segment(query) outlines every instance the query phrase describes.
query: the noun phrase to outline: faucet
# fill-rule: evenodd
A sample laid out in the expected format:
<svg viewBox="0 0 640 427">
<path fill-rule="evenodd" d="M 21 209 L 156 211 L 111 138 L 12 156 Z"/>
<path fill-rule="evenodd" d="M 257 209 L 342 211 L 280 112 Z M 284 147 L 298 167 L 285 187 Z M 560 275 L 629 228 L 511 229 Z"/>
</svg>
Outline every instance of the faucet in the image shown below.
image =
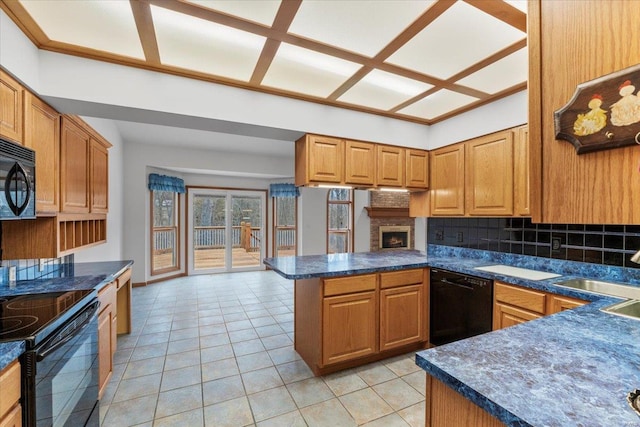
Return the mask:
<svg viewBox="0 0 640 427">
<path fill-rule="evenodd" d="M 640 264 L 640 250 L 634 254 L 630 259 L 631 261 L 635 263 Z"/>
</svg>

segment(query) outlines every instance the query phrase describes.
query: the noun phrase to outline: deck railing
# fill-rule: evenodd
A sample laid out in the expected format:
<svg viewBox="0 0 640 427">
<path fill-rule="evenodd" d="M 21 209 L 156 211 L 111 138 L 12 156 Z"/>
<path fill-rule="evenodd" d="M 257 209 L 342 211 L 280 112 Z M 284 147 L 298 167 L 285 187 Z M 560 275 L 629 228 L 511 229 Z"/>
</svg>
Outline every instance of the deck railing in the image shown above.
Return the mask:
<svg viewBox="0 0 640 427">
<path fill-rule="evenodd" d="M 196 226 L 194 229 L 194 249 L 209 249 L 224 248 L 226 244 L 225 226 Z M 261 227 L 254 227 L 242 225 L 240 226 L 232 226 L 232 246 L 237 248 L 241 247 L 248 251 L 258 251 L 260 247 L 260 243 L 262 235 L 262 231 Z M 243 227 L 245 231 L 243 234 Z"/>
<path fill-rule="evenodd" d="M 153 235 L 154 247 L 153 249 L 154 253 L 159 253 L 168 252 L 172 251 L 175 247 L 176 243 L 176 227 L 155 227 L 153 231 Z"/>
</svg>

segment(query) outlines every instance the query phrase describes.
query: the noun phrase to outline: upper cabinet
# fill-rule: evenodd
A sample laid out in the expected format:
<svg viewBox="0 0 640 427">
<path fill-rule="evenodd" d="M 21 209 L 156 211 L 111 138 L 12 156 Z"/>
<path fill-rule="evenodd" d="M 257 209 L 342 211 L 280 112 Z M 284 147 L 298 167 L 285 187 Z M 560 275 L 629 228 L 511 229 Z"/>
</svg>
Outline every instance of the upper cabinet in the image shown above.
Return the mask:
<svg viewBox="0 0 640 427">
<path fill-rule="evenodd" d="M 640 63 L 640 38 L 637 33 L 640 14 L 640 1 L 584 2 L 569 0 L 529 1 L 528 23 L 529 71 L 528 95 L 529 99 L 529 126 L 531 149 L 532 218 L 536 222 L 553 223 L 640 224 L 639 170 L 640 152 L 636 146 L 625 147 L 578 155 L 571 143 L 555 140 L 554 113 L 571 99 L 577 85 Z M 606 23 L 606 31 L 593 31 Z M 606 102 L 601 108 L 609 110 L 611 104 Z M 637 89 L 640 82 L 634 82 Z"/>
<path fill-rule="evenodd" d="M 373 186 L 375 182 L 376 162 L 376 145 L 372 143 L 347 140 L 345 142 L 345 176 L 344 183 L 348 185 L 356 185 Z"/>
<path fill-rule="evenodd" d="M 465 172 L 465 180 L 466 212 L 470 215 L 480 215 L 509 216 L 513 214 L 513 135 L 511 131 L 505 131 L 472 140 L 466 143 Z"/>
<path fill-rule="evenodd" d="M 90 138 L 88 133 L 73 121 L 66 117 L 62 117 L 61 147 L 61 211 L 67 213 L 89 213 L 89 152 Z"/>
<path fill-rule="evenodd" d="M 378 186 L 385 187 L 403 187 L 405 182 L 405 149 L 401 147 L 382 145 L 377 145 L 377 177 L 376 182 Z"/>
<path fill-rule="evenodd" d="M 428 188 L 429 180 L 429 152 L 422 150 L 410 149 L 406 149 L 405 187 L 410 188 L 424 189 Z"/>
<path fill-rule="evenodd" d="M 0 137 L 7 139 L 20 144 L 24 144 L 23 109 L 25 91 L 22 85 L 2 70 L 0 69 Z"/>
<path fill-rule="evenodd" d="M 59 209 L 59 185 L 60 125 L 60 116 L 58 112 L 32 94 L 28 92 L 25 95 L 24 124 L 24 145 L 34 150 L 36 154 L 36 181 L 37 185 L 36 200 L 36 213 L 41 214 L 56 214 Z"/>
<path fill-rule="evenodd" d="M 464 210 L 465 160 L 465 144 L 457 144 L 432 151 L 430 156 L 431 160 L 430 173 L 430 211 L 431 215 L 440 215 L 447 216 L 464 215 Z"/>
<path fill-rule="evenodd" d="M 90 151 L 89 156 L 90 166 L 89 170 L 90 176 L 90 211 L 93 213 L 108 213 L 108 147 L 111 145 L 92 136 L 90 144 Z"/>
<path fill-rule="evenodd" d="M 513 166 L 514 176 L 513 192 L 514 204 L 514 215 L 519 216 L 531 216 L 530 203 L 530 182 L 529 137 L 528 126 L 522 126 L 514 130 L 514 146 L 513 150 L 514 154 Z"/>
<path fill-rule="evenodd" d="M 334 185 L 346 185 L 358 188 L 372 189 L 378 187 L 405 188 L 415 190 L 426 190 L 428 186 L 428 152 L 424 150 L 412 149 L 369 142 L 349 140 L 310 134 L 306 134 L 296 142 L 295 151 L 295 185 L 300 186 L 317 186 L 321 184 Z"/>
</svg>

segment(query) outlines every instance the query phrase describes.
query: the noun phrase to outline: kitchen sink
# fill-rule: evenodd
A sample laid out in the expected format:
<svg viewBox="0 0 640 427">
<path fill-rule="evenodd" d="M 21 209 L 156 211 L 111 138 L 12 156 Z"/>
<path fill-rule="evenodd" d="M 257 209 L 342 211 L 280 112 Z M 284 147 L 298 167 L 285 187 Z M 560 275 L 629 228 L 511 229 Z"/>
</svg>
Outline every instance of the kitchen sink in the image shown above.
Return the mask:
<svg viewBox="0 0 640 427">
<path fill-rule="evenodd" d="M 602 309 L 602 311 L 613 314 L 634 319 L 636 320 L 640 320 L 640 300 L 629 300 L 623 302 L 612 305 Z"/>
<path fill-rule="evenodd" d="M 555 283 L 555 285 L 563 287 L 581 290 L 594 293 L 607 295 L 624 298 L 640 300 L 640 287 L 636 287 L 601 281 L 579 278 L 581 279 L 572 279 Z"/>
</svg>

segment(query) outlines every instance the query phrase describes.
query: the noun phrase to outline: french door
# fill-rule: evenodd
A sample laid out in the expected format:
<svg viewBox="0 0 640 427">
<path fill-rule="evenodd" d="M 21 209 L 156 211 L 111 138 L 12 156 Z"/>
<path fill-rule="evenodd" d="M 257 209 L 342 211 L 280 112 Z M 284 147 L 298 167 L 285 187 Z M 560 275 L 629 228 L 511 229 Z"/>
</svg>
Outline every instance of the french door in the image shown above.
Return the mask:
<svg viewBox="0 0 640 427">
<path fill-rule="evenodd" d="M 202 188 L 188 188 L 189 229 L 187 233 L 187 246 L 189 253 L 188 274 L 206 274 L 218 272 L 243 271 L 264 269 L 262 262 L 266 252 L 266 192 L 243 190 L 221 190 Z"/>
</svg>

